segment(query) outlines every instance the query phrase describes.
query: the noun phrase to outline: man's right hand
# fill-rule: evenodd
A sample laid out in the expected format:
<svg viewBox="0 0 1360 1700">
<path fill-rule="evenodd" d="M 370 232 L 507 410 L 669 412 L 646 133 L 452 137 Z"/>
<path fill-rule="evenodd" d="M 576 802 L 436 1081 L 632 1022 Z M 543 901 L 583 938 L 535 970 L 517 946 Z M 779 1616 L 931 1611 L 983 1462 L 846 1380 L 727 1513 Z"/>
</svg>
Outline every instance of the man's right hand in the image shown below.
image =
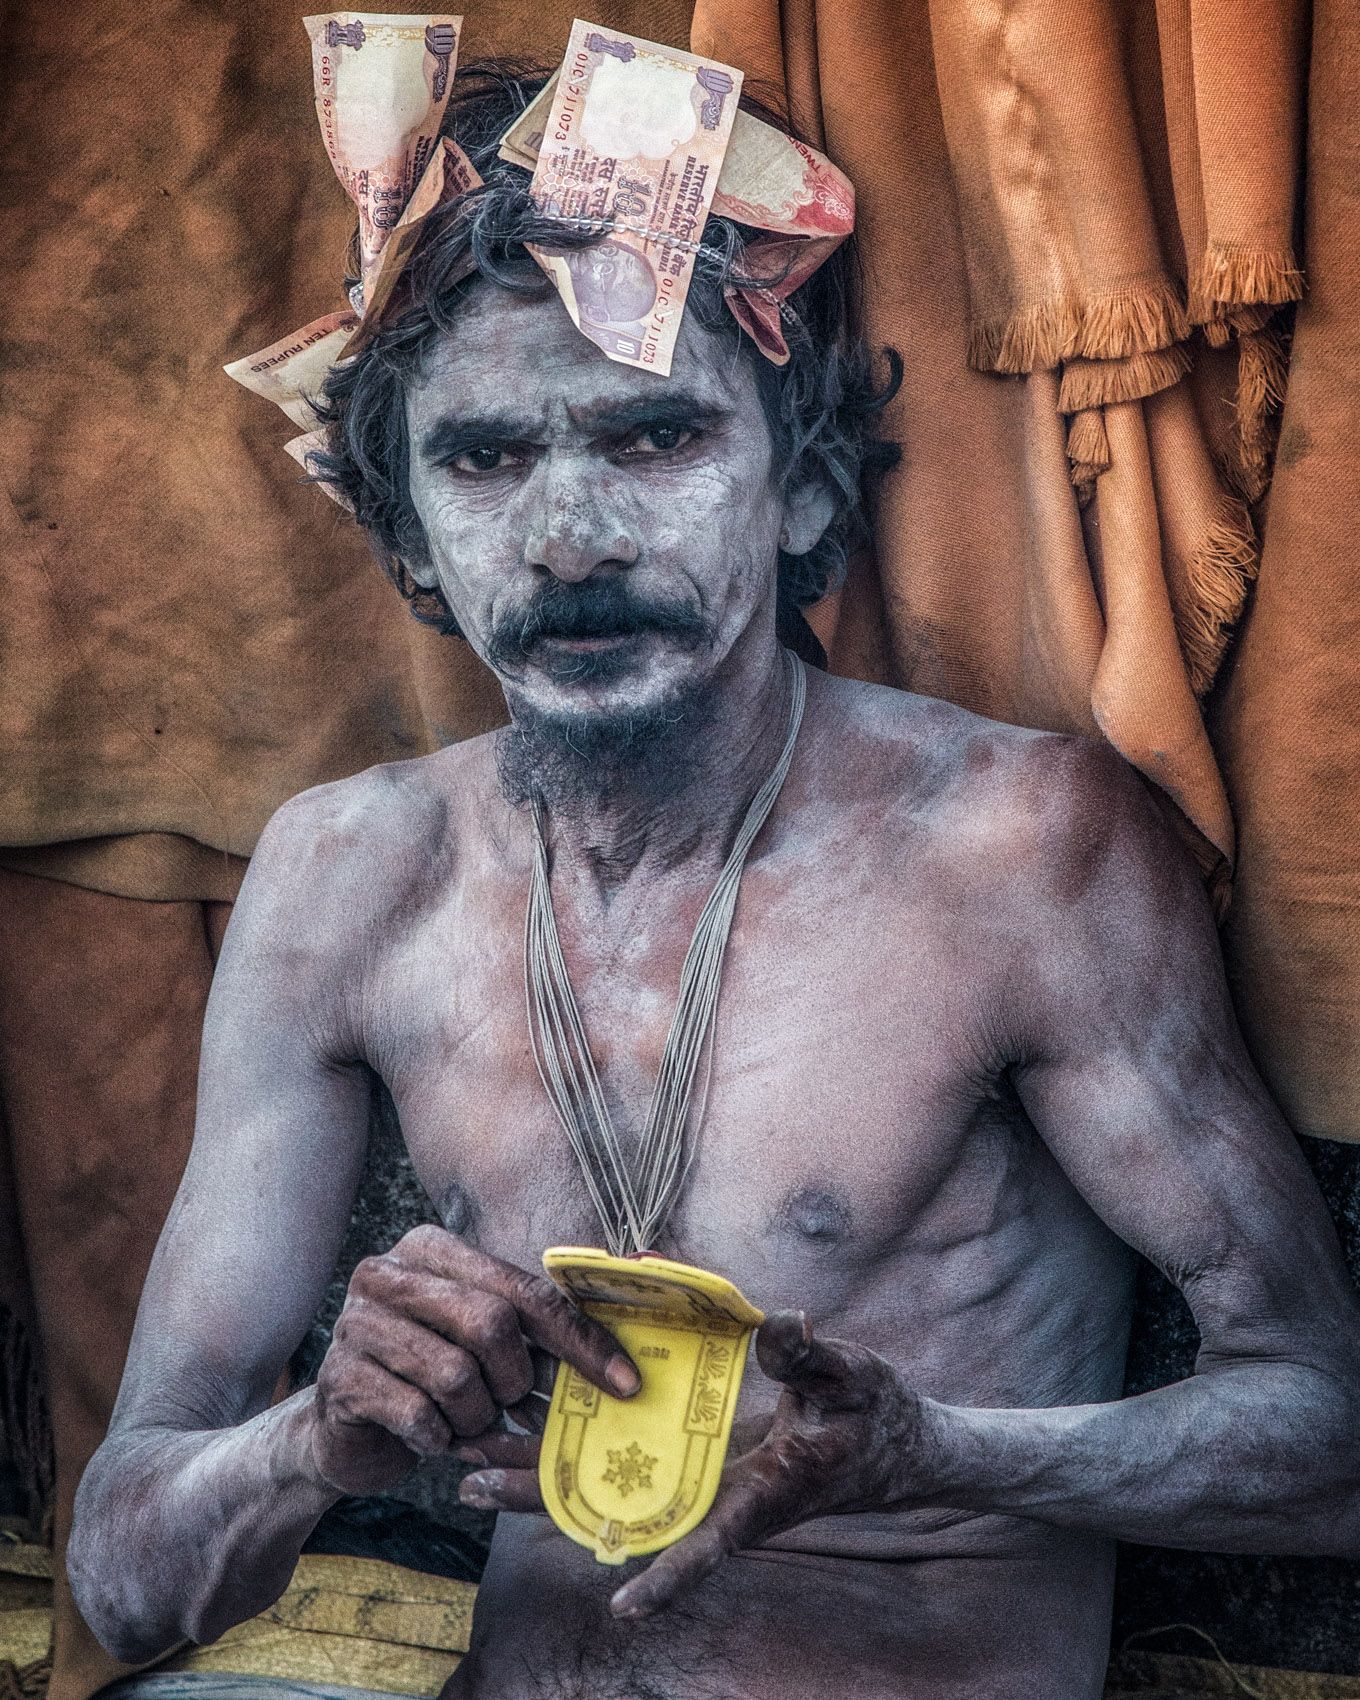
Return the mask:
<svg viewBox="0 0 1360 1700">
<path fill-rule="evenodd" d="M 332 1488 L 347 1495 L 383 1492 L 402 1480 L 422 1457 L 444 1454 L 500 1425 L 505 1411 L 523 1428 L 541 1427 L 533 1394 L 546 1390 L 551 1359 L 565 1359 L 602 1390 L 626 1398 L 641 1386 L 637 1370 L 612 1334 L 576 1308 L 549 1280 L 472 1248 L 437 1226 L 422 1226 L 406 1234 L 388 1253 L 366 1259 L 356 1268 L 319 1375 L 313 1408 L 312 1454 L 320 1477 Z"/>
</svg>

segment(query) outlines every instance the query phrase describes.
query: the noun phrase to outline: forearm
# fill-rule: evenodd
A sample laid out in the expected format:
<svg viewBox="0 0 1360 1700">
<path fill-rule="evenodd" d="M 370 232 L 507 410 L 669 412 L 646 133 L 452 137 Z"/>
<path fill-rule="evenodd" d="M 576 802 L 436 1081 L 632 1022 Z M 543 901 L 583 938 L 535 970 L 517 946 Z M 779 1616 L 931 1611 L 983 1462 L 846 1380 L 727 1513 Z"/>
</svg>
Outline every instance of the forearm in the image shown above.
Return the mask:
<svg viewBox="0 0 1360 1700">
<path fill-rule="evenodd" d="M 271 1604 L 286 1588 L 304 1540 L 338 1494 L 320 1478 L 311 1457 L 311 1388 L 233 1428 L 187 1433 L 158 1427 L 115 1432 L 98 1452 L 81 1484 L 69 1557 L 71 1580 L 82 1612 L 103 1644 L 120 1659 L 141 1663 L 183 1640 L 208 1641 Z"/>
<path fill-rule="evenodd" d="M 934 1406 L 930 1415 L 933 1499 L 938 1503 L 1022 1516 L 1128 1541 L 1211 1550 L 1341 1554 L 1360 1552 L 1360 1487 L 1355 1456 L 1356 1401 L 1343 1379 L 1288 1362 L 1218 1365 L 1180 1383 L 1134 1398 L 1094 1405 L 1022 1410 Z"/>
</svg>

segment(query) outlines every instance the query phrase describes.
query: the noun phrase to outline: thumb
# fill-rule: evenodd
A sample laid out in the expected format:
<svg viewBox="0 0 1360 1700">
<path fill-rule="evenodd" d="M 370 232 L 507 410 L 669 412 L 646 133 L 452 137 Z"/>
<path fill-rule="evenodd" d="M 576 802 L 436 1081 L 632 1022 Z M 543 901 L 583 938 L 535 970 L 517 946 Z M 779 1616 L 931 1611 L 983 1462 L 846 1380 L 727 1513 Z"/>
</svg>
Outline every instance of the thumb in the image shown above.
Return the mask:
<svg viewBox="0 0 1360 1700">
<path fill-rule="evenodd" d="M 833 1408 L 856 1408 L 866 1399 L 865 1373 L 870 1355 L 863 1348 L 837 1341 L 816 1338 L 805 1312 L 785 1311 L 771 1314 L 756 1333 L 756 1356 L 763 1373 L 811 1402 Z"/>
</svg>

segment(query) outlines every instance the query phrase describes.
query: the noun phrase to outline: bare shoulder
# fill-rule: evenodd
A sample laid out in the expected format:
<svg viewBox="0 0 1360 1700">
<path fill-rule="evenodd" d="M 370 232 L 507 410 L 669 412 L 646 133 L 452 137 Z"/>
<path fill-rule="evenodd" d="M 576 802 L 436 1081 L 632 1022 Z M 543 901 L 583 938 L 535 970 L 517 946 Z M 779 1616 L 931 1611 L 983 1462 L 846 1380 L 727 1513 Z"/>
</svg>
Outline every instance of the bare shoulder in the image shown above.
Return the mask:
<svg viewBox="0 0 1360 1700">
<path fill-rule="evenodd" d="M 1009 911 L 1022 904 L 1037 917 L 1051 909 L 1070 911 L 1092 901 L 1108 906 L 1112 881 L 1131 892 L 1189 893 L 1201 902 L 1194 867 L 1137 773 L 1109 746 L 1093 739 L 1021 728 L 988 719 L 948 703 L 895 689 L 831 680 L 831 715 L 845 741 L 856 783 L 880 798 L 886 829 L 918 857 L 924 845 L 964 873 L 979 894 L 988 893 Z"/>
<path fill-rule="evenodd" d="M 388 926 L 399 909 L 419 901 L 430 886 L 445 882 L 470 829 L 494 791 L 494 763 L 486 736 L 410 761 L 380 765 L 343 780 L 317 786 L 294 796 L 273 815 L 261 836 L 242 893 L 242 903 L 253 912 L 287 913 L 291 935 L 351 947 L 358 935 Z"/>
</svg>

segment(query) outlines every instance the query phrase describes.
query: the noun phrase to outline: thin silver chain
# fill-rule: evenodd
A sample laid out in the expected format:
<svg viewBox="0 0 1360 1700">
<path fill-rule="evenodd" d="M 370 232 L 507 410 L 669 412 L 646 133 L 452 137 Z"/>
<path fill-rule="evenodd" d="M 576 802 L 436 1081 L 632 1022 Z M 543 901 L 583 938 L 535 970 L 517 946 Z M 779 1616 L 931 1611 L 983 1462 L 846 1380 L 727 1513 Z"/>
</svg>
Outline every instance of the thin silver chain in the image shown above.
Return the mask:
<svg viewBox="0 0 1360 1700">
<path fill-rule="evenodd" d="M 682 970 L 677 1002 L 633 1169 L 625 1156 L 606 1101 L 567 970 L 553 909 L 543 800 L 535 794 L 533 805 L 535 842 L 525 926 L 525 981 L 529 1032 L 539 1075 L 578 1162 L 610 1252 L 619 1256 L 651 1249 L 679 1194 L 687 1165 L 686 1136 L 700 1063 L 711 1056 L 712 1028 L 741 876 L 751 848 L 772 809 L 788 773 L 805 706 L 806 680 L 802 662 L 785 650 L 791 700 L 785 742 L 773 769 L 751 802 L 727 860 L 698 920 Z M 701 1124 L 707 1096 L 706 1085 L 689 1144 Z"/>
</svg>

